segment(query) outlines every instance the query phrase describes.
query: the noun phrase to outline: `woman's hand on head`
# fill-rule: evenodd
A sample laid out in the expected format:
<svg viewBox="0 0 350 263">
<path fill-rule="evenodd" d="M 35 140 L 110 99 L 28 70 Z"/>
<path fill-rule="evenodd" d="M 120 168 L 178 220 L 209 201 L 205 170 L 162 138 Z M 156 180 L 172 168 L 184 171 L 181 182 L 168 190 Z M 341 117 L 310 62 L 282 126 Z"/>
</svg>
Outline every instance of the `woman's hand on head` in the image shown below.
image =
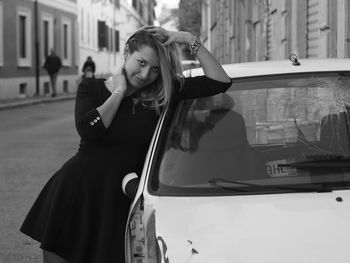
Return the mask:
<svg viewBox="0 0 350 263">
<path fill-rule="evenodd" d="M 154 35 L 158 37 L 162 41 L 164 45 L 169 45 L 173 43 L 184 44 L 192 44 L 194 41 L 195 37 L 192 33 L 184 31 L 170 31 L 163 28 L 162 27 L 148 26 L 149 27 L 145 27 L 145 29 Z"/>
</svg>

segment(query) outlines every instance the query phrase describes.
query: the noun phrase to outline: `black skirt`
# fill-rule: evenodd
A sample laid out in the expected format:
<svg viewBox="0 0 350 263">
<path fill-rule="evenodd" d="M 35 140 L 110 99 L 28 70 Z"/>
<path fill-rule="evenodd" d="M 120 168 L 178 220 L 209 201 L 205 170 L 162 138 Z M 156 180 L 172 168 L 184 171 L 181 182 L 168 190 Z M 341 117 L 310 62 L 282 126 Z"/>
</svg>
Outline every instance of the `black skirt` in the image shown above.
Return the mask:
<svg viewBox="0 0 350 263">
<path fill-rule="evenodd" d="M 20 230 L 24 233 L 41 243 L 41 248 L 56 254 L 72 263 L 103 262 L 124 262 L 124 236 L 130 201 L 123 193 L 121 187 L 122 178 L 129 172 L 135 171 L 135 163 L 131 162 L 127 164 L 126 160 L 133 160 L 133 158 L 125 158 L 125 150 L 122 154 L 106 151 L 95 151 L 93 155 L 90 151 L 81 151 L 65 163 L 61 169 L 52 176 L 42 190 L 28 214 Z M 140 166 L 137 172 L 142 171 Z"/>
</svg>

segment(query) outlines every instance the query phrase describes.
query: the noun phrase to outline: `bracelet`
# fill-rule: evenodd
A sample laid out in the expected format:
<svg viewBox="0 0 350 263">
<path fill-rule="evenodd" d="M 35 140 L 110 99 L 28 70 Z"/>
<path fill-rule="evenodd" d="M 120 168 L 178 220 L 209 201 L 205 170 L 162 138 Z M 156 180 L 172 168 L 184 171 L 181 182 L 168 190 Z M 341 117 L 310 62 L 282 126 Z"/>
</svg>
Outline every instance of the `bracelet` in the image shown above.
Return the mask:
<svg viewBox="0 0 350 263">
<path fill-rule="evenodd" d="M 201 43 L 199 39 L 198 39 L 196 35 L 194 37 L 194 42 L 189 46 L 190 54 L 192 55 L 196 55 L 201 45 Z"/>
<path fill-rule="evenodd" d="M 124 93 L 117 89 L 116 89 L 111 93 L 113 94 L 117 94 L 121 96 L 122 97 L 124 97 Z"/>
</svg>

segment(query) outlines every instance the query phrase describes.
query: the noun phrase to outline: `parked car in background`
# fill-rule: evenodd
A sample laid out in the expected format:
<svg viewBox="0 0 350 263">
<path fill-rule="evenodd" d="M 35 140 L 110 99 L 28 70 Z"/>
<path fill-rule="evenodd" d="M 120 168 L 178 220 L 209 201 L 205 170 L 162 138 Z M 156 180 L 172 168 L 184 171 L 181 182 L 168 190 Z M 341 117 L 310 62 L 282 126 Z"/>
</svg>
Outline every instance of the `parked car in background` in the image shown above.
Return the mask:
<svg viewBox="0 0 350 263">
<path fill-rule="evenodd" d="M 183 60 L 182 62 L 182 66 L 184 70 L 187 70 L 195 68 L 199 68 L 200 66 L 200 65 L 199 61 L 195 60 Z M 188 72 L 190 72 L 189 70 Z"/>
<path fill-rule="evenodd" d="M 299 60 L 295 56 L 292 60 L 223 65 L 234 83 L 226 93 L 206 98 L 183 101 L 178 105 L 171 105 L 162 116 L 156 131 L 146 159 L 136 195 L 131 206 L 126 235 L 126 248 L 127 262 L 162 262 L 241 263 L 245 262 L 292 263 L 328 262 L 346 263 L 350 262 L 348 247 L 350 243 L 350 128 L 349 116 L 350 96 L 350 59 Z M 195 76 L 203 73 L 201 69 L 194 69 L 186 73 Z"/>
</svg>

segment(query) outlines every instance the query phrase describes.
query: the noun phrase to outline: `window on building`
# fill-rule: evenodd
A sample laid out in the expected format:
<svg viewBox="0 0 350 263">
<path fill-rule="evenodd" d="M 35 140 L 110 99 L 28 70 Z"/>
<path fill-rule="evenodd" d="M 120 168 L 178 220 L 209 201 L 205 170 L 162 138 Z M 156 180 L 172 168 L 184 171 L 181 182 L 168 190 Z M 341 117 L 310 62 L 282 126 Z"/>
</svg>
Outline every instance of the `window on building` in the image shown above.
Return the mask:
<svg viewBox="0 0 350 263">
<path fill-rule="evenodd" d="M 92 34 L 92 44 L 93 48 L 96 48 L 97 46 L 97 40 L 96 36 L 97 32 L 96 34 L 97 30 L 97 25 L 96 21 L 97 21 L 95 17 L 93 15 L 92 17 L 92 24 L 91 22 L 92 31 L 91 36 Z"/>
<path fill-rule="evenodd" d="M 84 11 L 82 7 L 80 14 L 80 28 L 81 38 L 80 38 L 82 43 L 84 43 L 84 24 L 85 26 L 84 19 Z"/>
<path fill-rule="evenodd" d="M 111 28 L 109 28 L 109 50 L 112 51 L 113 49 L 113 29 Z"/>
<path fill-rule="evenodd" d="M 0 2 L 0 66 L 3 66 L 4 64 L 4 52 L 3 29 L 3 2 Z"/>
<path fill-rule="evenodd" d="M 80 57 L 79 34 L 77 33 L 73 35 L 73 45 L 75 57 L 75 66 L 78 67 L 80 66 Z M 74 32 L 79 32 L 79 25 L 78 21 L 75 21 L 74 24 Z"/>
<path fill-rule="evenodd" d="M 62 19 L 61 34 L 61 44 L 62 49 L 61 52 L 62 60 L 62 64 L 65 66 L 71 66 L 71 64 L 72 58 L 71 60 L 72 54 L 72 36 L 71 21 L 68 19 L 64 19 L 66 18 Z"/>
<path fill-rule="evenodd" d="M 64 24 L 63 27 L 63 57 L 64 59 L 68 59 L 68 41 L 67 43 L 68 39 L 68 28 L 67 24 Z"/>
<path fill-rule="evenodd" d="M 314 50 L 315 57 L 318 58 L 324 58 L 331 57 L 330 42 L 330 9 L 331 3 L 327 1 L 321 1 L 319 2 L 318 11 L 319 9 L 318 18 L 318 22 L 317 26 L 319 30 L 318 48 Z M 311 13 L 309 17 L 309 22 L 311 21 L 312 17 Z M 309 40 L 310 45 L 309 46 L 309 50 L 312 44 Z M 311 36 L 311 31 L 310 34 Z"/>
<path fill-rule="evenodd" d="M 108 35 L 107 37 L 108 32 L 107 29 L 108 29 L 106 25 L 105 21 L 98 21 L 98 48 L 100 49 L 107 48 L 107 43 Z"/>
<path fill-rule="evenodd" d="M 26 33 L 27 27 L 26 29 L 27 18 L 26 16 L 20 15 L 19 18 L 19 55 L 21 59 L 26 58 L 27 54 L 25 53 L 27 52 L 26 47 L 26 41 L 27 41 L 26 37 Z"/>
<path fill-rule="evenodd" d="M 20 83 L 19 86 L 19 97 L 21 98 L 25 98 L 27 94 L 27 83 Z"/>
<path fill-rule="evenodd" d="M 89 46 L 91 45 L 90 42 L 90 38 L 91 28 L 90 24 L 91 20 L 90 14 L 87 14 L 87 42 Z"/>
<path fill-rule="evenodd" d="M 44 57 L 48 56 L 49 52 L 49 23 L 48 21 L 44 21 L 43 24 L 43 43 L 44 53 Z"/>
<path fill-rule="evenodd" d="M 337 32 L 336 36 L 337 40 L 336 41 L 337 45 L 336 52 L 337 52 L 336 56 L 339 58 L 344 58 L 346 57 L 346 53 L 347 37 L 346 39 L 347 33 L 346 31 L 347 27 L 347 5 L 349 4 L 344 1 L 338 1 L 337 6 L 337 28 Z"/>
<path fill-rule="evenodd" d="M 43 85 L 43 90 L 45 95 L 51 94 L 50 93 L 50 84 L 47 80 L 47 82 L 44 82 Z"/>
<path fill-rule="evenodd" d="M 115 44 L 114 42 L 115 46 L 115 51 L 118 52 L 120 51 L 119 40 L 119 31 L 117 30 L 115 30 Z"/>
<path fill-rule="evenodd" d="M 137 10 L 137 0 L 132 0 L 132 7 Z"/>
<path fill-rule="evenodd" d="M 120 9 L 120 1 L 118 0 L 114 0 L 115 2 L 115 4 L 116 8 Z"/>
<path fill-rule="evenodd" d="M 69 85 L 68 80 L 63 80 L 63 92 L 65 93 L 69 93 Z"/>
<path fill-rule="evenodd" d="M 54 47 L 53 45 L 54 41 L 53 36 L 53 29 L 54 31 L 53 24 L 53 17 L 49 14 L 43 14 L 42 19 L 42 26 L 41 33 L 42 31 L 41 47 L 42 61 L 43 63 L 45 59 L 50 53 L 50 49 Z"/>
<path fill-rule="evenodd" d="M 23 67 L 27 67 L 31 66 L 31 48 L 32 44 L 31 37 L 31 21 L 30 10 L 25 8 L 19 8 L 17 11 L 17 58 L 18 66 Z"/>
</svg>

